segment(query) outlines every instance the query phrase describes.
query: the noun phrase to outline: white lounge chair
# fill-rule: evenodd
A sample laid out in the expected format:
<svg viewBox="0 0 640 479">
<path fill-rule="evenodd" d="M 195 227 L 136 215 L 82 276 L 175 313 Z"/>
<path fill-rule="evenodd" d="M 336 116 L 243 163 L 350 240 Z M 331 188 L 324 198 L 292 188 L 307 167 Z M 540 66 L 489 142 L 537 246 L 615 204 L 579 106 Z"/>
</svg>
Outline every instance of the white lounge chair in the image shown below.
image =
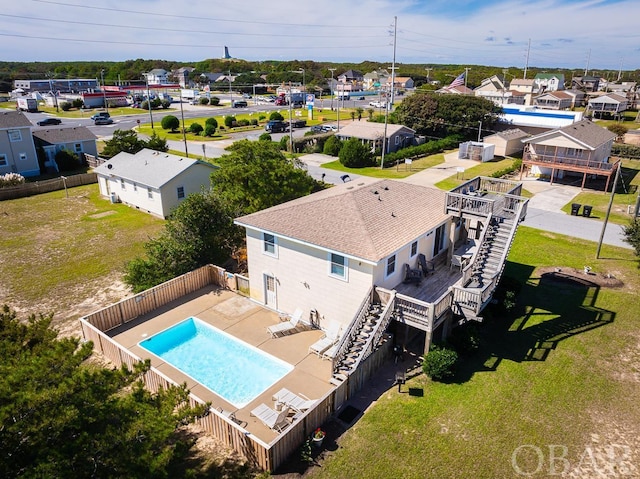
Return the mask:
<svg viewBox="0 0 640 479">
<path fill-rule="evenodd" d="M 338 341 L 341 327 L 341 323 L 335 321 L 331 321 L 325 333 L 319 340 L 312 344 L 309 348 L 309 352 L 313 352 L 320 356 L 328 349 L 332 346 Z"/>
<path fill-rule="evenodd" d="M 275 431 L 280 432 L 288 426 L 289 424 L 287 417 L 289 413 L 289 407 L 285 406 L 282 411 L 277 411 L 262 403 L 250 412 L 251 416 L 254 416 L 261 420 L 266 426 Z"/>
<path fill-rule="evenodd" d="M 274 393 L 273 400 L 288 407 L 299 413 L 307 410 L 315 404 L 317 400 L 312 400 L 301 394 L 296 394 L 285 388 L 283 388 L 275 394 Z"/>
<path fill-rule="evenodd" d="M 339 345 L 338 341 L 336 343 L 332 345 L 332 346 L 322 353 L 322 359 L 333 359 L 335 356 L 337 352 Z"/>
<path fill-rule="evenodd" d="M 297 329 L 298 324 L 301 320 L 303 312 L 301 309 L 296 309 L 296 310 L 289 320 L 281 322 L 277 324 L 267 327 L 267 331 L 270 333 L 271 337 L 275 338 L 278 334 L 282 334 Z"/>
<path fill-rule="evenodd" d="M 225 417 L 226 417 L 237 424 L 243 427 L 247 426 L 246 425 L 246 421 L 243 421 L 237 418 L 234 411 L 227 410 L 221 407 L 218 407 L 217 410 L 219 412 Z"/>
</svg>

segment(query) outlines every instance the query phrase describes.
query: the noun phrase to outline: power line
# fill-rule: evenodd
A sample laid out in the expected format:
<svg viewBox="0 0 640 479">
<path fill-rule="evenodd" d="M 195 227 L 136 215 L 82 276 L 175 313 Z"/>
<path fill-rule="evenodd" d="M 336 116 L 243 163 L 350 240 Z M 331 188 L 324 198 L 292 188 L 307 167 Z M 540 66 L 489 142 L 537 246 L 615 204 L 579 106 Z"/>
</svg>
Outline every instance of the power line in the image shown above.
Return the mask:
<svg viewBox="0 0 640 479">
<path fill-rule="evenodd" d="M 141 11 L 104 7 L 84 5 L 47 0 L 32 0 L 36 2 L 68 7 L 89 9 L 94 10 L 108 11 L 120 13 L 127 13 L 143 15 L 146 17 L 152 16 L 178 19 L 201 20 L 246 24 L 268 25 L 289 27 L 294 26 L 309 27 L 332 28 L 332 29 L 339 28 L 351 29 L 358 28 L 368 29 L 375 28 L 386 28 L 386 25 L 352 25 L 320 24 L 287 23 L 275 22 L 255 21 L 217 18 L 215 17 L 181 15 L 157 13 L 158 12 Z"/>
<path fill-rule="evenodd" d="M 94 26 L 140 30 L 176 32 L 184 32 L 184 29 L 154 27 L 148 27 L 133 25 L 124 25 L 103 23 L 99 23 L 58 19 L 40 18 L 25 16 L 4 14 L 0 13 L 0 16 L 5 17 L 23 19 L 34 21 L 57 23 L 72 24 L 87 26 Z M 310 38 L 376 38 L 380 35 L 337 35 L 333 34 L 323 35 L 310 35 L 290 34 L 268 33 L 242 33 L 234 31 L 229 32 L 221 31 L 193 30 L 191 28 L 188 33 L 205 34 L 236 35 L 241 36 L 256 36 Z"/>
</svg>

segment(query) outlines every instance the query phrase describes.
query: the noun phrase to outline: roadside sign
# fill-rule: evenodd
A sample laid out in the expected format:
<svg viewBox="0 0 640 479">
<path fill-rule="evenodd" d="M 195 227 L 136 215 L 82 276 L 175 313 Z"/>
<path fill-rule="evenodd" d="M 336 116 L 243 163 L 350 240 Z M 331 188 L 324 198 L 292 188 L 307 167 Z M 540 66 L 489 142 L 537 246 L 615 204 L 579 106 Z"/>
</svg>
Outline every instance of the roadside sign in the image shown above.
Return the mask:
<svg viewBox="0 0 640 479">
<path fill-rule="evenodd" d="M 311 94 L 307 94 L 306 97 L 306 104 L 309 105 L 313 105 L 315 100 L 315 95 Z"/>
</svg>

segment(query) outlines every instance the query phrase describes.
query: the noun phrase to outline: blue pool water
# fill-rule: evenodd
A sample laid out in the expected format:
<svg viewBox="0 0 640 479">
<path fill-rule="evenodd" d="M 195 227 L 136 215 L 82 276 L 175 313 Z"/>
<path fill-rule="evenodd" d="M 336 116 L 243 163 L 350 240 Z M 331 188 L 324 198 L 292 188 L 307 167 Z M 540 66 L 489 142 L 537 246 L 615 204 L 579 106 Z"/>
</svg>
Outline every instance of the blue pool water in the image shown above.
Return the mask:
<svg viewBox="0 0 640 479">
<path fill-rule="evenodd" d="M 243 407 L 293 369 L 292 365 L 273 357 L 194 317 L 192 317 L 139 343 L 141 347 L 164 360 L 237 407 Z"/>
</svg>

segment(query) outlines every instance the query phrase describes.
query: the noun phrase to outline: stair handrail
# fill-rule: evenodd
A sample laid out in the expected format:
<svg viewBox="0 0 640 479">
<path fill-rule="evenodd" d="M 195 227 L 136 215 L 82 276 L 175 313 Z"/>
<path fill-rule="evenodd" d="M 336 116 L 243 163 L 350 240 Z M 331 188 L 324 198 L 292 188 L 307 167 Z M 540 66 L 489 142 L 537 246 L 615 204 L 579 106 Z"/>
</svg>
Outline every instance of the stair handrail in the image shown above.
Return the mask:
<svg viewBox="0 0 640 479">
<path fill-rule="evenodd" d="M 392 297 L 383 310 L 377 324 L 374 328 L 371 334 L 367 340 L 354 364 L 350 367 L 353 370 L 357 369 L 361 361 L 368 357 L 373 352 L 373 348 L 377 345 L 385 331 L 393 316 L 394 305 L 395 301 L 395 290 Z"/>
<path fill-rule="evenodd" d="M 490 213 L 487 218 L 487 226 L 483 229 L 479 239 L 478 240 L 478 246 L 467 266 L 463 269 L 462 284 L 465 284 L 468 279 L 470 279 L 474 264 L 477 260 L 477 257 L 481 250 L 484 242 L 486 238 L 487 232 L 491 225 L 491 221 L 493 217 L 493 213 Z"/>
<path fill-rule="evenodd" d="M 333 358 L 332 370 L 335 374 L 338 365 L 342 362 L 351 343 L 357 334 L 359 324 L 363 323 L 370 305 L 372 301 L 372 297 L 374 286 L 372 285 L 359 307 L 356 313 L 343 333 L 340 338 L 336 349 L 336 353 Z"/>
</svg>

